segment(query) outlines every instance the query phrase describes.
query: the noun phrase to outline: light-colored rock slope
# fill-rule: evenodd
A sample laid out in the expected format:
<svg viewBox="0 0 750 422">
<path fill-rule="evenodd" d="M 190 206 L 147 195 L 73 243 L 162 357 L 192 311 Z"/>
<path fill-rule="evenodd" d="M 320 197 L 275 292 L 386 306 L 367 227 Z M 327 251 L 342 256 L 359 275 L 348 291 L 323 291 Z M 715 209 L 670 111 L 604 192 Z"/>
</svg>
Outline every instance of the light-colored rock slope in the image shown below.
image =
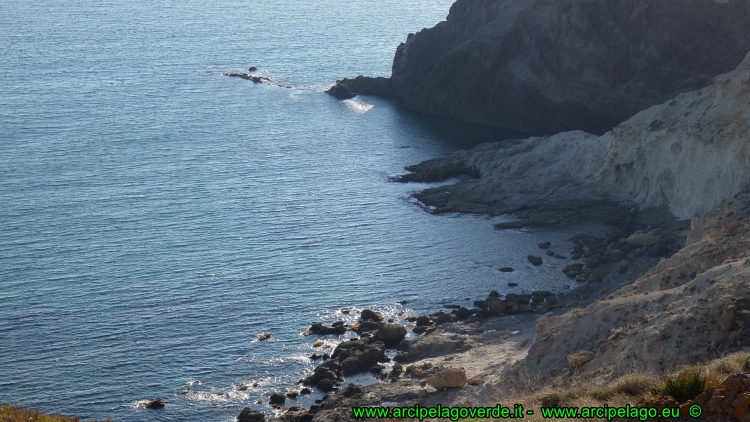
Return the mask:
<svg viewBox="0 0 750 422">
<path fill-rule="evenodd" d="M 680 365 L 700 363 L 750 341 L 750 190 L 746 190 L 694 220 L 687 246 L 670 258 L 663 260 L 634 283 L 582 309 L 575 309 L 545 322 L 541 319 L 537 326 L 537 337 L 527 356 L 515 370 L 525 374 L 560 374 L 568 370 L 565 355 L 583 351 L 594 352 L 594 358 L 578 370 L 607 377 L 641 369 L 658 372 L 669 371 Z"/>
<path fill-rule="evenodd" d="M 449 157 L 427 161 L 411 168 L 417 173 L 408 176 L 431 175 L 424 180 L 439 179 L 441 174 L 452 175 L 459 173 L 479 175 L 479 179 L 465 180 L 453 185 L 428 189 L 416 196 L 424 203 L 442 211 L 493 213 L 509 213 L 524 208 L 570 204 L 570 200 L 604 200 L 625 201 L 641 206 L 665 206 L 678 218 L 691 218 L 716 206 L 720 201 L 737 193 L 748 183 L 750 172 L 750 53 L 735 71 L 715 78 L 715 84 L 701 90 L 680 95 L 667 103 L 644 110 L 600 137 L 582 132 L 568 132 L 548 137 L 535 137 L 523 140 L 484 144 L 470 151 L 460 151 Z"/>
</svg>

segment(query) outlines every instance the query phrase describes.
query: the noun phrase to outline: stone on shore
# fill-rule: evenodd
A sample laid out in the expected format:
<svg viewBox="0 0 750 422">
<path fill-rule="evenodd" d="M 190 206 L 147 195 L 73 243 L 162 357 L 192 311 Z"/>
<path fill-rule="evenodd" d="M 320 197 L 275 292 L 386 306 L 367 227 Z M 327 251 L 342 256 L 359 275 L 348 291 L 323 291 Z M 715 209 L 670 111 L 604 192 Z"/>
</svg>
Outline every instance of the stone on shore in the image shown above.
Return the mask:
<svg viewBox="0 0 750 422">
<path fill-rule="evenodd" d="M 335 324 L 335 322 L 333 326 L 326 326 L 320 323 L 315 323 L 307 330 L 309 334 L 323 335 L 327 335 L 331 334 L 336 335 L 340 335 L 346 332 L 346 328 L 341 324 Z"/>
<path fill-rule="evenodd" d="M 439 316 L 434 320 L 435 324 L 435 325 L 439 325 L 447 323 L 452 323 L 456 321 L 456 317 L 451 314 L 447 313 Z"/>
<path fill-rule="evenodd" d="M 265 422 L 265 415 L 261 412 L 253 410 L 247 407 L 245 407 L 241 412 L 237 418 L 237 422 Z"/>
<path fill-rule="evenodd" d="M 320 379 L 316 384 L 317 388 L 322 391 L 325 392 L 331 391 L 333 389 L 334 385 L 333 381 L 329 379 Z"/>
<path fill-rule="evenodd" d="M 624 240 L 629 244 L 633 246 L 649 246 L 657 243 L 661 241 L 661 237 L 659 236 L 648 233 L 636 232 Z"/>
<path fill-rule="evenodd" d="M 382 314 L 378 312 L 373 311 L 369 309 L 366 309 L 361 312 L 361 319 L 365 321 L 369 320 L 372 321 L 379 322 L 383 320 Z"/>
<path fill-rule="evenodd" d="M 467 383 L 467 377 L 465 371 L 459 368 L 448 368 L 437 373 L 430 377 L 426 380 L 427 384 L 439 391 L 450 388 L 457 388 L 464 387 Z"/>
<path fill-rule="evenodd" d="M 405 337 L 407 332 L 405 327 L 400 324 L 381 324 L 374 336 L 383 341 L 387 344 L 395 344 L 401 341 Z"/>
</svg>

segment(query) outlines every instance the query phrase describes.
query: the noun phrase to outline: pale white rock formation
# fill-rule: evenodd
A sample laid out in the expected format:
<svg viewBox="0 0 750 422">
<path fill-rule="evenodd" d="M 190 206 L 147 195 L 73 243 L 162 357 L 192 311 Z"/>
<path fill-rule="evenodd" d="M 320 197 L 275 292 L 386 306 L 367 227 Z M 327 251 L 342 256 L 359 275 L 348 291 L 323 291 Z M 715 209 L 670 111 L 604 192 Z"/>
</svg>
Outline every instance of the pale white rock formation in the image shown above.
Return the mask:
<svg viewBox="0 0 750 422">
<path fill-rule="evenodd" d="M 734 72 L 717 77 L 713 86 L 697 91 L 680 95 L 672 101 L 643 111 L 606 134 L 601 139 L 607 143 L 607 153 L 602 174 L 603 187 L 611 186 L 621 191 L 624 197 L 644 206 L 666 206 L 676 217 L 689 218 L 710 210 L 724 199 L 737 193 L 748 183 L 750 172 L 750 54 Z"/>
<path fill-rule="evenodd" d="M 480 177 L 451 185 L 428 189 L 417 195 L 418 200 L 441 211 L 508 213 L 525 208 L 583 200 L 625 201 L 643 207 L 667 207 L 677 218 L 690 218 L 710 210 L 723 200 L 739 192 L 750 180 L 750 53 L 735 71 L 715 78 L 715 84 L 701 90 L 680 95 L 667 103 L 644 110 L 600 137 L 583 132 L 567 132 L 552 136 L 485 144 L 469 151 L 460 151 L 447 158 L 431 160 L 410 168 L 419 174 L 428 175 L 427 179 L 439 180 L 441 175 L 467 174 Z"/>
</svg>

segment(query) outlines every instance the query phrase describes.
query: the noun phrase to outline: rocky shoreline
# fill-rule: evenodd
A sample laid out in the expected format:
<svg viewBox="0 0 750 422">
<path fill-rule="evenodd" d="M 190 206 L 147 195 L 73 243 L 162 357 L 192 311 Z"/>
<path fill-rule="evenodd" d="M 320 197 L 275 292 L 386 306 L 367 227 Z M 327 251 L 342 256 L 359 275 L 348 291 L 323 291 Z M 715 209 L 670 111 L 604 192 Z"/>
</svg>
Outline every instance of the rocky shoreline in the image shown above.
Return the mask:
<svg viewBox="0 0 750 422">
<path fill-rule="evenodd" d="M 329 393 L 309 408 L 284 407 L 284 394 L 274 394 L 279 420 L 298 422 L 350 420 L 352 406 L 395 405 L 483 405 L 507 400 L 525 389 L 568 386 L 574 379 L 603 384 L 634 371 L 660 375 L 684 366 L 704 363 L 745 347 L 750 330 L 750 173 L 750 60 L 747 30 L 722 52 L 705 52 L 716 67 L 709 69 L 697 62 L 687 66 L 673 54 L 645 54 L 635 47 L 643 62 L 624 64 L 620 74 L 605 66 L 567 66 L 602 50 L 581 41 L 575 32 L 600 34 L 604 45 L 618 39 L 639 39 L 642 30 L 657 41 L 653 51 L 664 52 L 691 39 L 673 25 L 700 20 L 702 40 L 693 40 L 689 60 L 703 47 L 716 48 L 711 39 L 739 31 L 750 18 L 750 5 L 736 1 L 685 1 L 678 17 L 662 15 L 674 11 L 653 0 L 637 0 L 614 10 L 598 8 L 604 0 L 589 1 L 584 6 L 571 1 L 494 2 L 508 7 L 496 10 L 475 0 L 458 0 L 446 23 L 412 36 L 398 48 L 391 79 L 354 78 L 338 81 L 328 93 L 345 99 L 362 92 L 399 98 L 409 108 L 428 113 L 497 125 L 531 133 L 553 133 L 566 128 L 583 128 L 601 135 L 577 131 L 492 143 L 407 167 L 410 173 L 393 179 L 398 182 L 445 183 L 414 194 L 427 211 L 512 215 L 518 220 L 496 224 L 501 231 L 567 225 L 599 220 L 613 227 L 606 236 L 576 235 L 569 251 L 543 241 L 527 261 L 534 266 L 564 261 L 569 283 L 559 292 L 539 291 L 489 295 L 474 302 L 474 309 L 456 305 L 452 311 L 419 316 L 403 315 L 407 322 L 385 321 L 375 312 L 363 311 L 357 324 L 311 325 L 309 335 L 357 333 L 358 337 L 338 344 L 332 353 L 312 356 L 323 361 L 301 385 Z M 518 39 L 540 17 L 547 17 L 542 28 L 573 31 L 572 42 L 559 56 L 539 63 L 508 48 L 490 53 L 474 43 L 491 33 L 547 57 L 549 38 Z M 582 68 L 596 69 L 585 82 L 592 87 L 574 98 L 557 81 L 575 81 Z M 376 373 L 381 382 L 366 386 L 347 383 L 345 379 L 362 372 Z M 456 79 L 454 69 L 457 59 L 467 69 L 480 69 L 479 74 Z M 443 38 L 482 28 L 487 31 L 452 44 Z M 621 76 L 621 85 L 589 83 L 614 74 Z M 263 420 L 263 414 L 247 408 L 239 421 Z M 711 415 L 732 415 L 734 407 L 715 405 Z M 517 65 L 497 68 L 477 58 L 503 56 L 493 62 Z M 532 99 L 520 108 L 508 90 Z M 694 400 L 724 402 L 708 392 Z M 639 80 L 644 65 L 653 70 L 648 80 Z M 478 11 L 486 14 L 488 22 L 475 25 Z M 581 103 L 596 105 L 597 113 L 580 108 Z M 613 103 L 591 102 L 590 94 Z M 476 106 L 491 111 L 488 115 L 476 114 Z M 474 102 L 478 88 L 486 97 Z M 446 53 L 435 46 L 442 43 L 450 47 Z M 503 85 L 485 89 L 490 80 Z M 614 62 L 608 50 L 601 58 Z M 514 75 L 502 77 L 509 68 Z"/>
<path fill-rule="evenodd" d="M 582 233 L 571 238 L 574 246 L 566 251 L 548 242 L 539 243 L 539 254 L 528 256 L 531 265 L 543 265 L 564 260 L 569 264 L 562 270 L 571 280 L 559 293 L 539 291 L 500 294 L 492 290 L 486 298 L 474 301 L 472 308 L 449 304 L 450 312 L 435 312 L 428 315 L 403 315 L 404 325 L 392 319 L 387 322 L 379 312 L 363 309 L 358 321 L 350 326 L 339 320 L 329 325 L 314 323 L 304 334 L 310 336 L 341 336 L 347 332 L 355 332 L 357 337 L 339 342 L 331 353 L 314 353 L 309 359 L 323 361 L 305 378 L 285 393 L 278 392 L 269 397 L 268 403 L 279 412 L 273 419 L 294 422 L 351 420 L 351 407 L 381 405 L 385 403 L 409 405 L 435 403 L 450 404 L 495 391 L 504 371 L 512 370 L 512 365 L 522 360 L 535 340 L 538 323 L 591 303 L 630 284 L 661 259 L 684 246 L 686 223 L 667 216 L 664 212 L 636 213 L 628 222 L 602 238 Z M 308 408 L 288 404 L 301 395 L 309 394 L 316 390 L 327 394 Z M 361 373 L 372 373 L 380 381 L 370 386 L 344 382 Z M 246 408 L 238 418 L 240 422 L 266 420 L 262 411 Z M 668 220 L 659 229 L 652 226 L 659 218 Z M 414 339 L 404 339 L 408 331 L 414 334 Z M 513 268 L 503 267 L 497 271 L 512 272 Z"/>
<path fill-rule="evenodd" d="M 357 323 L 347 326 L 342 321 L 330 325 L 312 324 L 306 335 L 323 335 L 354 331 L 359 337 L 340 342 L 330 355 L 310 356 L 323 361 L 310 376 L 300 381 L 302 389 L 272 395 L 268 402 L 280 412 L 273 419 L 298 422 L 351 420 L 352 406 L 386 406 L 483 405 L 502 401 L 533 385 L 563 385 L 582 378 L 602 383 L 635 369 L 660 373 L 688 364 L 696 364 L 743 348 L 744 339 L 750 336 L 750 265 L 745 257 L 750 256 L 750 188 L 693 221 L 688 231 L 683 220 L 668 219 L 658 227 L 642 226 L 624 238 L 617 230 L 604 237 L 576 235 L 572 249 L 563 252 L 548 242 L 539 243 L 541 260 L 554 259 L 562 252 L 578 260 L 563 270 L 579 288 L 557 294 L 540 291 L 502 296 L 492 291 L 486 299 L 475 301 L 473 310 L 457 306 L 449 313 L 439 312 L 421 316 L 403 316 L 409 325 L 386 321 L 375 311 L 363 310 Z M 314 388 L 328 393 L 308 408 L 288 404 L 300 394 L 309 394 Z M 362 372 L 375 372 L 381 381 L 371 385 L 344 384 L 345 379 Z M 237 420 L 259 422 L 266 419 L 263 413 L 246 407 Z M 637 220 L 657 224 L 665 213 L 643 214 Z M 672 403 L 667 399 L 656 397 L 639 403 Z M 711 391 L 695 400 L 714 400 Z M 414 339 L 403 339 L 408 329 L 417 334 Z M 712 414 L 722 415 L 723 410 L 717 407 Z M 387 350 L 397 352 L 391 359 Z M 629 265 L 623 265 L 623 253 Z"/>
</svg>

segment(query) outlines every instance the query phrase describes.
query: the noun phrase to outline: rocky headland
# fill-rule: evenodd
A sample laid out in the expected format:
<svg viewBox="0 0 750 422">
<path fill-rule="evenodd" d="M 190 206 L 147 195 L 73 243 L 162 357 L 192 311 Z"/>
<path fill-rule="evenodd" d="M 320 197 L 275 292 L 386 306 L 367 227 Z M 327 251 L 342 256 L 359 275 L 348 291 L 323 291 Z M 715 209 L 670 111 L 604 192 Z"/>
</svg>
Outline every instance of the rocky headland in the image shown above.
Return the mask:
<svg viewBox="0 0 750 422">
<path fill-rule="evenodd" d="M 396 51 L 390 78 L 359 78 L 339 80 L 332 92 L 345 98 L 354 94 L 374 94 L 398 98 L 405 109 L 538 135 L 549 135 L 572 130 L 601 134 L 640 111 L 673 98 L 682 93 L 711 85 L 713 77 L 734 69 L 750 49 L 750 3 L 742 0 L 688 0 L 677 2 L 658 0 L 613 1 L 606 0 L 458 0 L 451 8 L 445 22 L 409 35 Z"/>
<path fill-rule="evenodd" d="M 408 173 L 393 180 L 400 182 L 443 183 L 414 195 L 430 211 L 514 215 L 518 220 L 497 224 L 498 229 L 552 226 L 595 220 L 608 222 L 612 228 L 606 236 L 576 235 L 569 251 L 544 241 L 527 261 L 534 266 L 563 261 L 570 283 L 557 292 L 527 291 L 476 298 L 472 308 L 455 305 L 452 311 L 419 316 L 406 314 L 387 321 L 377 312 L 363 309 L 356 324 L 313 324 L 305 334 L 338 338 L 331 353 L 314 354 L 311 359 L 322 362 L 301 382 L 301 395 L 317 390 L 327 393 L 311 407 L 284 406 L 285 395 L 277 393 L 268 400 L 280 410 L 275 418 L 291 422 L 351 420 L 353 406 L 465 406 L 520 402 L 529 406 L 631 404 L 687 408 L 695 402 L 704 406 L 704 420 L 750 420 L 750 376 L 750 355 L 746 351 L 750 330 L 750 151 L 750 48 L 741 36 L 733 37 L 750 6 L 738 1 L 684 1 L 678 10 L 671 3 L 643 0 L 629 2 L 589 1 L 457 1 L 447 22 L 410 37 L 398 50 L 396 61 L 403 64 L 423 53 L 420 72 L 399 69 L 390 80 L 361 78 L 339 81 L 334 87 L 342 97 L 365 91 L 402 97 L 406 104 L 448 104 L 452 95 L 472 94 L 466 83 L 510 85 L 486 94 L 497 108 L 465 98 L 454 108 L 460 114 L 484 107 L 502 115 L 511 86 L 531 100 L 509 114 L 533 133 L 570 127 L 604 134 L 575 131 L 493 143 L 407 167 Z M 591 58 L 570 58 L 565 54 L 598 52 L 610 63 L 614 38 L 626 43 L 632 61 L 608 67 Z M 511 60 L 502 61 L 478 42 L 491 39 L 498 45 L 525 45 L 526 56 L 507 46 Z M 574 66 L 594 83 L 578 96 L 566 97 L 565 89 L 584 83 L 573 74 L 550 71 Z M 716 47 L 711 60 L 695 53 L 709 47 L 693 35 L 731 37 L 733 42 Z M 673 393 L 664 385 L 691 376 L 704 382 L 700 391 Z M 381 381 L 364 387 L 345 380 L 362 372 L 373 373 Z M 266 416 L 247 407 L 238 420 L 261 422 Z M 533 43 L 555 38 L 557 56 Z M 445 108 L 437 114 L 474 120 Z M 619 85 L 594 77 L 599 72 L 617 79 Z M 691 22 L 697 27 L 682 32 L 677 26 Z M 345 332 L 356 332 L 356 338 L 340 341 Z M 566 81 L 554 89 L 555 77 Z M 451 86 L 442 95 L 440 82 Z M 468 69 L 478 73 L 459 78 Z M 570 108 L 570 115 L 553 107 Z M 692 61 L 682 54 L 691 49 Z M 461 42 L 447 43 L 448 35 Z"/>
</svg>

